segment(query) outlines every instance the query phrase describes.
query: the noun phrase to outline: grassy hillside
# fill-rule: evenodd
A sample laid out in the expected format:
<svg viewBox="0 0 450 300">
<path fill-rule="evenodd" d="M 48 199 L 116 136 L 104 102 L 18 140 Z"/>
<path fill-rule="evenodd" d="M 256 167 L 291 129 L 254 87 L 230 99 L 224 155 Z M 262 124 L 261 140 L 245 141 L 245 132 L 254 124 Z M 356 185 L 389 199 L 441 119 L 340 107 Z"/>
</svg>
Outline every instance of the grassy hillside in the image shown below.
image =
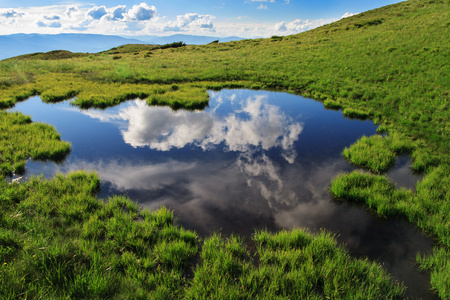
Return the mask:
<svg viewBox="0 0 450 300">
<path fill-rule="evenodd" d="M 227 86 L 286 90 L 313 97 L 320 100 L 334 100 L 330 104 L 362 111 L 380 123 L 395 126 L 396 130 L 414 139 L 424 139 L 430 148 L 440 154 L 446 154 L 450 129 L 448 120 L 449 54 L 449 28 L 448 1 L 409 1 L 367 12 L 309 32 L 287 37 L 275 37 L 264 40 L 249 40 L 229 43 L 159 49 L 153 46 L 132 45 L 86 57 L 63 55 L 57 52 L 2 61 L 0 65 L 0 102 L 3 107 L 8 107 L 32 94 L 41 94 L 46 101 L 57 101 L 77 95 L 75 103 L 84 107 L 113 105 L 121 101 L 138 96 L 149 99 L 149 103 L 164 103 L 174 106 L 184 106 L 195 102 L 195 107 L 207 104 L 206 89 Z M 154 84 L 164 84 L 155 88 Z"/>
<path fill-rule="evenodd" d="M 179 43 L 162 46 L 127 45 L 99 54 L 81 55 L 58 51 L 44 54 L 30 55 L 0 61 L 0 106 L 5 108 L 38 93 L 44 101 L 53 102 L 75 97 L 73 103 L 81 107 L 106 107 L 137 97 L 145 99 L 150 104 L 192 109 L 205 107 L 208 102 L 207 89 L 233 88 L 272 89 L 305 95 L 324 102 L 325 107 L 342 110 L 345 116 L 368 118 L 379 124 L 379 135 L 362 139 L 344 151 L 344 155 L 353 162 L 367 168 L 370 173 L 343 174 L 333 182 L 331 190 L 338 200 L 363 202 L 382 215 L 401 215 L 436 237 L 438 244 L 432 257 L 417 257 L 421 267 L 431 272 L 433 286 L 442 298 L 450 298 L 450 110 L 450 31 L 450 0 L 411 0 L 357 15 L 299 35 L 196 46 L 185 46 Z M 396 155 L 409 152 L 413 158 L 413 170 L 427 174 L 415 192 L 398 189 L 381 174 L 392 165 Z M 4 143 L 0 145 L 0 161 L 4 175 L 22 165 L 27 157 L 40 158 L 39 153 L 29 152 L 25 155 L 14 155 L 24 142 Z M 41 148 L 64 149 L 64 145 L 56 146 L 54 137 L 50 142 L 43 141 Z M 18 130 L 4 130 L 5 139 L 13 139 Z M 2 123 L 12 122 L 8 114 L 1 114 Z M 32 132 L 28 122 L 23 122 L 23 132 Z M 239 268 L 245 268 L 245 260 L 238 262 Z M 203 264 L 208 263 L 207 256 L 202 257 Z M 201 286 L 201 278 L 193 280 Z M 62 149 L 53 153 L 67 153 Z M 237 241 L 233 249 L 241 247 Z M 201 276 L 202 270 L 194 271 Z M 2 250 L 6 244 L 2 241 Z"/>
</svg>

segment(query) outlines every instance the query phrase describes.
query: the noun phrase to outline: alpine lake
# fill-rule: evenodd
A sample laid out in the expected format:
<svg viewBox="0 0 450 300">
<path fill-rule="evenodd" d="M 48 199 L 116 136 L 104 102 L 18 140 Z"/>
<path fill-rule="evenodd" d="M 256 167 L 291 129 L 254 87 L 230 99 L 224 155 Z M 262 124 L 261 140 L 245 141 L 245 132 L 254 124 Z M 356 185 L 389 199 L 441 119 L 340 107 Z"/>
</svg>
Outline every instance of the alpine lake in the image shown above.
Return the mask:
<svg viewBox="0 0 450 300">
<path fill-rule="evenodd" d="M 341 111 L 326 110 L 320 102 L 287 93 L 245 90 L 208 91 L 210 98 L 209 106 L 203 111 L 172 110 L 166 107 L 148 106 L 144 100 L 127 101 L 113 108 L 81 110 L 66 101 L 55 104 L 44 104 L 38 96 L 17 104 L 11 111 L 18 111 L 31 116 L 34 122 L 42 122 L 53 125 L 61 135 L 61 139 L 72 143 L 72 152 L 62 163 L 30 160 L 27 164 L 25 177 L 40 175 L 47 177 L 80 169 L 97 171 L 102 179 L 99 198 L 105 199 L 114 194 L 126 195 L 142 207 L 153 211 L 163 205 L 174 211 L 178 223 L 186 229 L 195 230 L 202 238 L 218 231 L 224 235 L 237 234 L 249 241 L 256 228 L 272 231 L 302 227 L 314 232 L 324 229 L 334 233 L 354 257 L 367 257 L 380 263 L 391 273 L 394 279 L 405 283 L 408 297 L 435 299 L 428 291 L 430 287 L 429 276 L 416 268 L 415 259 L 417 253 L 431 253 L 433 241 L 424 235 L 414 226 L 402 220 L 381 217 L 363 207 L 333 202 L 328 190 L 331 180 L 339 174 L 356 169 L 342 157 L 342 150 L 364 135 L 369 136 L 377 133 L 373 122 L 344 118 Z M 400 156 L 387 175 L 398 186 L 413 189 L 421 177 L 412 173 L 409 167 L 410 159 Z"/>
</svg>

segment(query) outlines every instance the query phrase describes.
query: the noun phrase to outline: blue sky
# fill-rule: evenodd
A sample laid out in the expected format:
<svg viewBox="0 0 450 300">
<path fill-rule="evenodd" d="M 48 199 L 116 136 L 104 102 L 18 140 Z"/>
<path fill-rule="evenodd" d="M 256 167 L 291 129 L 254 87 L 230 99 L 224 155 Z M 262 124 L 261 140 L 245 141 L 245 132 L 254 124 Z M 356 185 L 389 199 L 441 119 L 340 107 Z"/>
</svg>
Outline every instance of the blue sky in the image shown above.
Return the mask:
<svg viewBox="0 0 450 300">
<path fill-rule="evenodd" d="M 396 0 L 245 0 L 179 0 L 129 1 L 111 0 L 73 1 L 69 0 L 61 1 L 45 1 L 33 0 L 11 1 L 0 0 L 0 35 L 18 33 L 61 33 L 65 32 L 80 33 L 94 33 L 120 35 L 169 35 L 178 33 L 224 37 L 229 36 L 239 36 L 249 38 L 292 34 L 308 30 L 338 20 L 343 17 L 387 5 L 400 2 Z"/>
</svg>

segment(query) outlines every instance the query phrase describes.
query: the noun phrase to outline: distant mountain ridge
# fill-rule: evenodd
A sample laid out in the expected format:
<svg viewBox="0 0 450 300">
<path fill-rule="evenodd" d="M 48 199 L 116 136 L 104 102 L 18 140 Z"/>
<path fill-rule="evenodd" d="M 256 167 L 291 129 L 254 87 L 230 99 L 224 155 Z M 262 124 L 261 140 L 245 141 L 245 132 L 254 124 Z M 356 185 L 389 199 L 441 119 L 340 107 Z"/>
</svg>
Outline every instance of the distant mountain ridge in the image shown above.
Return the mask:
<svg viewBox="0 0 450 300">
<path fill-rule="evenodd" d="M 133 38 L 138 39 L 147 43 L 160 45 L 169 43 L 182 41 L 187 44 L 196 45 L 207 44 L 214 41 L 225 42 L 236 41 L 244 39 L 244 38 L 233 36 L 227 37 L 221 38 L 223 37 L 200 36 L 180 34 L 174 34 L 176 35 L 164 36 L 136 36 L 132 37 L 128 36 L 123 37 L 129 38 Z"/>
<path fill-rule="evenodd" d="M 22 34 L 0 35 L 0 60 L 20 55 L 38 52 L 46 52 L 54 50 L 67 50 L 73 52 L 85 52 L 94 53 L 107 50 L 119 46 L 129 44 L 164 44 L 181 41 L 187 44 L 206 44 L 216 40 L 223 42 L 233 41 L 243 39 L 238 37 L 229 37 L 225 38 L 187 35 L 180 34 L 168 36 L 122 36 L 91 34 L 68 34 Z"/>
<path fill-rule="evenodd" d="M 134 39 L 129 39 L 117 36 L 90 34 L 59 34 L 55 35 L 45 34 L 14 34 L 12 35 L 8 35 L 0 36 L 0 59 L 4 59 L 10 57 L 37 52 L 46 52 L 54 50 L 67 50 L 73 52 L 97 52 L 120 45 L 134 43 L 141 43 L 141 41 Z"/>
</svg>

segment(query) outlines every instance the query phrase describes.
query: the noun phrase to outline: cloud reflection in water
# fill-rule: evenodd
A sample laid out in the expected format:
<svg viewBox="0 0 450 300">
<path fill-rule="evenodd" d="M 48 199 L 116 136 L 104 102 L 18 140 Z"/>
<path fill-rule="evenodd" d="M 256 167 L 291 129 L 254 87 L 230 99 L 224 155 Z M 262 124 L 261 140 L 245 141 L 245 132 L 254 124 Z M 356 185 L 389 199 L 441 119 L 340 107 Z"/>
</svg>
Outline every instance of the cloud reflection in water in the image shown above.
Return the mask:
<svg viewBox="0 0 450 300">
<path fill-rule="evenodd" d="M 255 147 L 260 147 L 265 150 L 275 147 L 281 147 L 286 160 L 293 164 L 296 155 L 293 145 L 303 130 L 303 126 L 298 122 L 294 122 L 292 118 L 280 111 L 279 107 L 267 103 L 267 96 L 259 95 L 240 102 L 241 108 L 223 117 L 218 116 L 214 114 L 217 107 L 213 107 L 210 112 L 200 111 L 174 111 L 166 107 L 150 107 L 143 101 L 135 100 L 132 105 L 122 109 L 116 114 L 86 111 L 82 113 L 105 122 L 120 120 L 128 122 L 127 128 L 121 131 L 125 142 L 134 147 L 142 147 L 147 146 L 151 149 L 162 151 L 167 151 L 173 148 L 182 148 L 190 144 L 200 147 L 205 150 L 211 149 L 219 144 L 224 143 L 229 151 L 245 152 Z M 229 99 L 235 99 L 236 95 L 231 95 Z M 218 106 L 222 103 L 218 101 Z"/>
<path fill-rule="evenodd" d="M 268 104 L 266 95 L 259 95 L 242 100 L 236 100 L 236 95 L 229 95 L 229 100 L 233 103 L 237 103 L 240 108 L 224 116 L 214 114 L 223 101 L 220 95 L 216 105 L 209 112 L 201 111 L 173 111 L 169 108 L 163 107 L 150 107 L 143 101 L 137 100 L 116 114 L 86 111 L 84 113 L 103 122 L 110 122 L 119 120 L 127 122 L 128 126 L 121 131 L 124 141 L 134 147 L 148 147 L 153 150 L 168 151 L 174 148 L 182 148 L 188 145 L 193 145 L 199 147 L 205 151 L 213 150 L 218 146 L 224 144 L 226 151 L 239 152 L 235 164 L 242 174 L 249 187 L 259 190 L 262 197 L 268 201 L 269 206 L 275 208 L 274 203 L 292 206 L 297 202 L 296 193 L 284 186 L 276 165 L 263 151 L 278 147 L 281 151 L 281 155 L 288 163 L 293 164 L 297 154 L 294 148 L 294 144 L 303 130 L 303 126 L 282 112 L 279 107 Z M 180 170 L 188 166 L 190 173 L 194 169 L 193 164 L 172 161 L 161 170 L 160 164 L 145 167 L 137 166 L 127 167 L 115 165 L 109 165 L 106 170 L 104 166 L 98 165 L 94 169 L 103 170 L 102 178 L 111 182 L 119 189 L 150 189 L 155 182 L 163 182 L 167 178 L 179 177 Z M 128 174 L 125 179 L 122 174 Z"/>
<path fill-rule="evenodd" d="M 170 207 L 176 211 L 186 223 L 200 231 L 208 230 L 230 224 L 230 231 L 247 231 L 235 226 L 247 227 L 251 232 L 259 221 L 268 228 L 287 227 L 333 227 L 337 220 L 346 216 L 334 205 L 330 204 L 327 190 L 330 179 L 349 167 L 339 156 L 330 160 L 312 163 L 301 160 L 296 161 L 297 154 L 295 144 L 303 130 L 303 124 L 282 112 L 278 106 L 268 104 L 267 95 L 257 95 L 242 99 L 233 94 L 224 99 L 220 93 L 212 94 L 214 105 L 207 111 L 173 111 L 169 108 L 147 106 L 145 102 L 137 100 L 114 114 L 97 112 L 89 115 L 104 122 L 123 122 L 121 133 L 125 142 L 134 147 L 147 147 L 153 150 L 166 151 L 192 145 L 204 151 L 222 150 L 237 153 L 231 160 L 209 163 L 199 160 L 188 161 L 171 159 L 157 163 L 128 160 L 89 163 L 78 161 L 73 168 L 91 169 L 100 171 L 103 180 L 109 181 L 115 190 L 131 192 L 144 206 L 155 209 L 162 205 Z M 238 108 L 221 116 L 220 107 L 228 104 Z M 362 219 L 357 222 L 362 229 L 366 220 Z M 352 229 L 350 225 L 347 233 L 339 232 L 350 237 Z"/>
</svg>

